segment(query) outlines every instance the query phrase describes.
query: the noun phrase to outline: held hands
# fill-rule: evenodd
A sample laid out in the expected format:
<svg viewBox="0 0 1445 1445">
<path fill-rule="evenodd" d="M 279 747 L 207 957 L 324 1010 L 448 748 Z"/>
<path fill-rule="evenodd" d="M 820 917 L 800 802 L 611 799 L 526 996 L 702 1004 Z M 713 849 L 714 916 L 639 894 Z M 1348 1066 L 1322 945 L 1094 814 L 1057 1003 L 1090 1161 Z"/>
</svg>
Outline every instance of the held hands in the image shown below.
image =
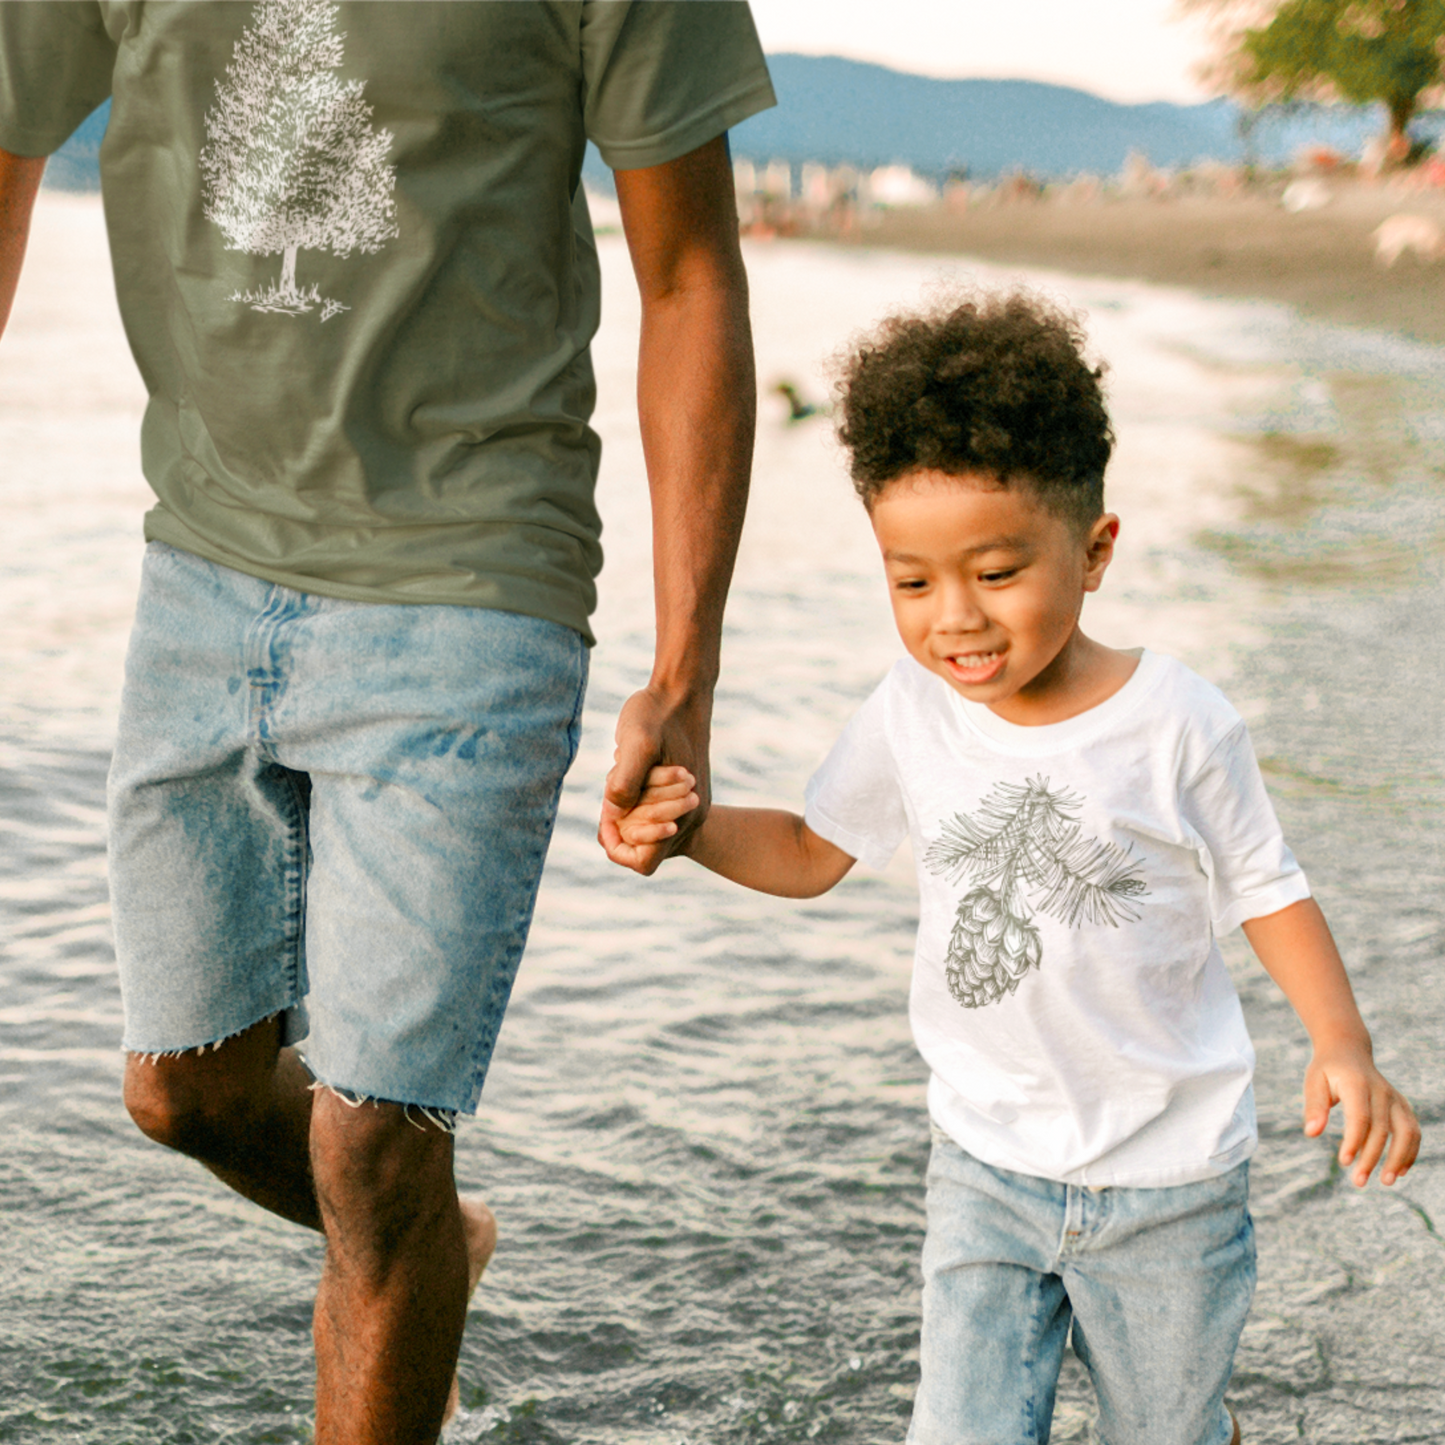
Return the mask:
<svg viewBox="0 0 1445 1445">
<path fill-rule="evenodd" d="M 1362 1188 L 1383 1156 L 1380 1180 L 1387 1187 L 1406 1174 L 1416 1159 L 1422 1134 L 1411 1106 L 1375 1067 L 1368 1044 L 1350 1041 L 1317 1050 L 1304 1076 L 1304 1134 L 1317 1138 L 1327 1127 L 1332 1106 L 1343 1105 L 1345 1128 L 1338 1156 L 1341 1167 L 1350 1170 L 1351 1183 Z"/>
<path fill-rule="evenodd" d="M 597 839 L 612 862 L 650 876 L 667 856 L 675 852 L 706 815 L 708 791 L 708 741 L 711 695 L 672 695 L 652 686 L 630 697 L 618 720 L 615 762 L 606 780 Z M 656 796 L 656 788 L 669 791 L 667 798 Z M 660 775 L 667 775 L 665 781 L 653 782 Z M 688 785 L 677 790 L 685 776 Z"/>
<path fill-rule="evenodd" d="M 644 865 L 658 845 L 676 836 L 679 830 L 678 820 L 698 808 L 700 800 L 692 774 L 680 766 L 657 766 L 650 770 L 639 803 L 615 819 L 620 844 L 607 850 L 611 860 L 640 872 L 650 872 Z"/>
</svg>

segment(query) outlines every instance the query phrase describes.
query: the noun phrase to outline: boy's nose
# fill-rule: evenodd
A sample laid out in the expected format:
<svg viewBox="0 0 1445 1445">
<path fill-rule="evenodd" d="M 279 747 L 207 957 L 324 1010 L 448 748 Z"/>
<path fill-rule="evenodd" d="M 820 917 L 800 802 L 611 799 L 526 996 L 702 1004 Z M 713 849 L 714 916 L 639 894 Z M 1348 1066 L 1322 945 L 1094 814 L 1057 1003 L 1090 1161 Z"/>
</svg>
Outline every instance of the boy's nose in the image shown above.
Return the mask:
<svg viewBox="0 0 1445 1445">
<path fill-rule="evenodd" d="M 965 633 L 983 631 L 988 625 L 988 617 L 967 588 L 956 587 L 946 590 L 934 625 L 939 631 Z"/>
</svg>

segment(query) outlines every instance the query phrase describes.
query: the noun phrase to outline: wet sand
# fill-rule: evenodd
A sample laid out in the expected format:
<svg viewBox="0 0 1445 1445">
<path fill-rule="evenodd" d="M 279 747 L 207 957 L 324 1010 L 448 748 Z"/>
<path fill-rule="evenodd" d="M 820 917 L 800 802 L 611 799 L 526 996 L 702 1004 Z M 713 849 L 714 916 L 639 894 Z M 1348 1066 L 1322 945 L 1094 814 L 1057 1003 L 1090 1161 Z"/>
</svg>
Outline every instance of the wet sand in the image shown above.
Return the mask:
<svg viewBox="0 0 1445 1445">
<path fill-rule="evenodd" d="M 1295 214 L 1283 209 L 1276 192 L 1152 199 L 1101 199 L 1081 204 L 1054 198 L 1013 200 L 954 209 L 946 206 L 879 213 L 857 234 L 862 243 L 901 250 L 974 256 L 991 262 L 1188 287 L 1205 295 L 1283 301 L 1321 319 L 1393 330 L 1422 341 L 1445 342 L 1445 259 L 1427 264 L 1408 252 L 1390 269 L 1375 261 L 1372 233 L 1384 218 L 1403 212 L 1430 217 L 1445 229 L 1445 196 L 1439 192 L 1410 194 L 1392 187 L 1353 184 L 1337 187 L 1330 205 Z"/>
</svg>

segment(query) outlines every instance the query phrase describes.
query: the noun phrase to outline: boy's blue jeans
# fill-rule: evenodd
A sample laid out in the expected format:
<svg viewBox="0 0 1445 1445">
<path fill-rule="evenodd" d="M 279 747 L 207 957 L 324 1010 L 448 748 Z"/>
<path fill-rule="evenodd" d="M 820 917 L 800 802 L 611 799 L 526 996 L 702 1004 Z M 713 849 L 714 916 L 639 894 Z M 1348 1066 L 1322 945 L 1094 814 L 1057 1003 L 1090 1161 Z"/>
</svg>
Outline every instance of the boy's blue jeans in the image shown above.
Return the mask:
<svg viewBox="0 0 1445 1445">
<path fill-rule="evenodd" d="M 147 552 L 110 782 L 112 911 L 126 1015 L 124 1048 L 136 1054 L 177 1053 L 216 1043 L 279 1013 L 317 1080 L 341 1092 L 450 1113 L 475 1111 L 525 941 L 563 779 L 577 746 L 588 649 L 577 631 L 538 618 L 479 608 L 356 602 L 304 594 L 153 542 Z"/>
<path fill-rule="evenodd" d="M 1066 1185 L 984 1165 L 935 1128 L 928 1180 L 920 1386 L 908 1437 L 909 1445 L 1047 1445 L 1057 1380 L 1071 1323 L 1075 1351 L 1092 1377 L 1099 1403 L 1098 1436 L 1105 1445 L 1229 1445 L 1232 1427 L 1223 1399 L 1255 1284 L 1255 1250 L 1247 1200 L 1247 1162 L 1211 1180 L 1164 1188 L 1090 1188 Z"/>
</svg>

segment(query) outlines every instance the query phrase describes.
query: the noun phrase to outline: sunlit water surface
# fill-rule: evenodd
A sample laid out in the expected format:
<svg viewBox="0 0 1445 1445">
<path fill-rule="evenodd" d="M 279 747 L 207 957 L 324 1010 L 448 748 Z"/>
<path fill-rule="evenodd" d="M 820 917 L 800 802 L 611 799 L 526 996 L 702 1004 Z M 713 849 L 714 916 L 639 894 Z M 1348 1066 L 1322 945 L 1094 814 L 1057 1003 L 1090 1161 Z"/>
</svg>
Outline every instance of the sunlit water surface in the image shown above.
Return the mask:
<svg viewBox="0 0 1445 1445">
<path fill-rule="evenodd" d="M 604 237 L 607 315 L 597 346 L 608 559 L 583 751 L 567 785 L 531 944 L 480 1113 L 458 1142 L 463 1187 L 485 1191 L 501 1219 L 502 1243 L 471 1314 L 462 1358 L 463 1410 L 448 1439 L 662 1445 L 765 1441 L 901 1441 L 915 1384 L 926 1082 L 904 1017 L 914 898 L 908 859 L 801 906 L 750 896 L 678 862 L 647 883 L 608 867 L 592 839 L 615 709 L 646 672 L 651 637 L 647 507 L 631 397 L 636 308 L 621 240 Z M 1229 949 L 1260 1054 L 1261 1147 L 1255 1174 L 1262 1282 L 1231 1395 L 1254 1442 L 1437 1441 L 1445 1437 L 1445 1253 L 1434 1221 L 1445 1220 L 1441 855 L 1442 483 L 1445 371 L 1440 350 L 1302 323 L 1286 312 L 1115 282 L 1033 278 L 1084 311 L 1109 378 L 1120 444 L 1109 502 L 1125 519 L 1119 558 L 1085 622 L 1105 642 L 1167 649 L 1226 686 L 1250 721 L 1284 823 L 1344 944 L 1386 1068 L 1414 1095 L 1428 1128 L 1425 1160 L 1405 1188 L 1354 1193 L 1332 1167 L 1330 1145 L 1297 1134 L 1302 1031 L 1235 939 Z M 88 1444 L 309 1440 L 310 1309 L 320 1245 L 230 1196 L 199 1169 L 142 1141 L 119 1108 L 119 1016 L 105 893 L 102 792 L 147 500 L 136 458 L 142 395 L 116 322 L 97 204 L 44 196 L 16 317 L 0 351 L 0 485 L 7 539 L 0 591 L 0 958 L 0 1441 Z M 779 398 L 764 393 L 752 509 L 731 603 L 714 754 L 721 798 L 797 802 L 809 771 L 897 652 L 871 540 L 823 418 L 787 426 Z M 959 263 L 801 245 L 749 249 L 761 384 L 787 378 L 821 401 L 825 362 L 859 327 L 968 273 Z M 1090 1392 L 1071 1362 L 1053 1438 L 1088 1439 Z"/>
</svg>

